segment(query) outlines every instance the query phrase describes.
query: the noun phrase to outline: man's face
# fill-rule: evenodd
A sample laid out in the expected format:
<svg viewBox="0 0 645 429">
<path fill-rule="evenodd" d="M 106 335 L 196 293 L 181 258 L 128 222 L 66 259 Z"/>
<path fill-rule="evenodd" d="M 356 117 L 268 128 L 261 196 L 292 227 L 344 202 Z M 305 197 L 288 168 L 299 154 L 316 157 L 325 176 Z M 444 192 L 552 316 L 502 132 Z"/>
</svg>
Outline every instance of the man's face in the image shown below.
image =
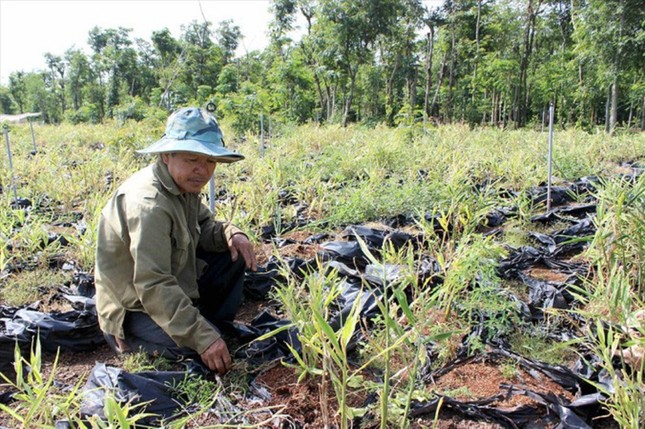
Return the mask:
<svg viewBox="0 0 645 429">
<path fill-rule="evenodd" d="M 167 166 L 170 174 L 182 193 L 199 193 L 201 190 L 209 181 L 217 164 L 215 159 L 202 155 L 184 152 L 169 154 L 166 153 L 162 154 L 162 160 Z"/>
</svg>

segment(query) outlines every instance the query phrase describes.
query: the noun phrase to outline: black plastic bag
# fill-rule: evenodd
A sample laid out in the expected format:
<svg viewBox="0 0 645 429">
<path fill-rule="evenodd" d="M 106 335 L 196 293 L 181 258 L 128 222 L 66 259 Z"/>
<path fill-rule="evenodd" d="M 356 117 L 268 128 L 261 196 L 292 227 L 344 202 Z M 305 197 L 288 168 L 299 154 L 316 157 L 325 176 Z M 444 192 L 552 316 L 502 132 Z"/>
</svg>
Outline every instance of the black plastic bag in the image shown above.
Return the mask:
<svg viewBox="0 0 645 429">
<path fill-rule="evenodd" d="M 61 350 L 75 352 L 93 350 L 106 342 L 99 327 L 96 315 L 90 312 L 73 310 L 61 313 L 45 313 L 24 308 L 16 312 L 11 322 L 15 333 L 22 329 L 25 335 L 38 335 L 44 351 L 55 353 L 60 348 Z"/>
<path fill-rule="evenodd" d="M 168 419 L 178 416 L 188 405 L 182 397 L 176 393 L 175 386 L 190 376 L 195 376 L 183 371 L 164 371 L 129 373 L 119 368 L 107 366 L 103 363 L 97 363 L 90 374 L 83 390 L 83 397 L 81 407 L 81 417 L 86 418 L 96 415 L 103 419 L 105 418 L 104 409 L 105 398 L 108 392 L 121 404 L 141 405 L 141 408 L 137 407 L 137 413 L 149 413 L 155 415 L 139 420 L 143 424 L 155 424 L 161 419 Z"/>
</svg>

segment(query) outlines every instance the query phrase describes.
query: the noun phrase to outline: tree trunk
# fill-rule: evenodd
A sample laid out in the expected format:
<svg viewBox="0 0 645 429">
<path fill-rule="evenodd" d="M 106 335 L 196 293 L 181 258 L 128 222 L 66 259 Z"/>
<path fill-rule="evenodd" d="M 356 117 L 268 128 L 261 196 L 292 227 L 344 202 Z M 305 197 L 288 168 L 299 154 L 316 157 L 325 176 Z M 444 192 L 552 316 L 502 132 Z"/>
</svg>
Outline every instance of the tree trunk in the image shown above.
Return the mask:
<svg viewBox="0 0 645 429">
<path fill-rule="evenodd" d="M 609 87 L 607 93 L 606 101 L 605 106 L 605 132 L 608 133 L 610 132 L 610 113 L 611 87 Z"/>
<path fill-rule="evenodd" d="M 430 25 L 430 32 L 426 34 L 427 44 L 425 70 L 426 75 L 425 86 L 424 111 L 427 118 L 431 115 L 430 106 L 430 92 L 432 84 L 432 76 L 431 72 L 433 52 L 434 42 L 434 27 Z"/>
<path fill-rule="evenodd" d="M 524 35 L 524 44 L 522 54 L 520 59 L 519 82 L 517 90 L 515 93 L 514 107 L 516 124 L 519 127 L 523 126 L 526 122 L 528 114 L 528 107 L 527 103 L 528 95 L 528 88 L 527 84 L 528 78 L 528 68 L 534 42 L 536 19 L 542 0 L 538 0 L 534 8 L 534 0 L 528 0 L 526 16 L 527 22 Z"/>
<path fill-rule="evenodd" d="M 611 103 L 610 114 L 609 131 L 610 135 L 614 135 L 616 130 L 618 119 L 618 84 L 617 77 L 615 77 L 611 89 Z"/>
<path fill-rule="evenodd" d="M 416 105 L 417 95 L 417 75 L 416 68 L 414 68 L 412 72 L 412 76 L 408 82 L 409 96 L 409 103 L 413 110 L 415 110 L 414 109 Z"/>
<path fill-rule="evenodd" d="M 625 0 L 620 0 L 620 15 L 619 42 L 614 53 L 614 62 L 613 66 L 614 70 L 613 80 L 611 90 L 611 100 L 609 130 L 610 135 L 614 135 L 615 133 L 618 121 L 618 105 L 619 79 L 621 72 L 621 59 L 622 55 L 621 51 L 622 49 L 621 44 L 623 37 L 623 30 L 625 26 Z"/>
<path fill-rule="evenodd" d="M 351 64 L 348 64 L 348 69 L 350 80 L 350 84 L 349 93 L 346 99 L 344 111 L 343 115 L 342 126 L 345 127 L 348 125 L 351 108 L 353 102 L 357 71 L 358 65 L 354 68 L 352 68 Z"/>
<path fill-rule="evenodd" d="M 452 17 L 450 21 L 450 61 L 449 68 L 448 91 L 448 95 L 445 108 L 449 123 L 453 121 L 453 95 L 456 71 L 456 39 L 455 12 L 455 4 L 453 3 L 451 13 Z"/>
<path fill-rule="evenodd" d="M 471 101 L 473 111 L 476 107 L 476 93 L 478 70 L 478 66 L 480 47 L 480 32 L 481 12 L 482 0 L 477 0 L 477 15 L 476 22 L 475 35 L 476 49 L 474 62 L 473 67 L 473 75 Z"/>
<path fill-rule="evenodd" d="M 316 62 L 311 52 L 307 50 L 305 43 L 300 43 L 300 49 L 304 56 L 305 64 L 312 68 L 313 73 L 314 81 L 318 95 L 318 100 L 320 108 L 325 114 L 326 121 L 328 121 L 330 116 L 329 105 L 329 99 L 326 100 L 325 93 L 323 90 L 320 76 L 317 70 Z"/>
<path fill-rule="evenodd" d="M 498 121 L 499 101 L 499 95 L 495 89 L 493 89 L 492 100 L 490 125 L 492 126 L 496 126 Z"/>
<path fill-rule="evenodd" d="M 437 102 L 438 97 L 441 86 L 443 83 L 444 76 L 447 57 L 447 52 L 443 58 L 439 67 L 437 84 L 430 107 L 431 115 L 438 115 L 438 109 L 436 108 Z"/>
<path fill-rule="evenodd" d="M 391 73 L 387 80 L 386 85 L 385 104 L 386 120 L 388 124 L 393 125 L 394 123 L 394 116 L 397 114 L 394 112 L 393 101 L 393 82 L 395 77 L 398 70 L 399 61 L 400 57 L 399 58 L 398 54 Z"/>
</svg>

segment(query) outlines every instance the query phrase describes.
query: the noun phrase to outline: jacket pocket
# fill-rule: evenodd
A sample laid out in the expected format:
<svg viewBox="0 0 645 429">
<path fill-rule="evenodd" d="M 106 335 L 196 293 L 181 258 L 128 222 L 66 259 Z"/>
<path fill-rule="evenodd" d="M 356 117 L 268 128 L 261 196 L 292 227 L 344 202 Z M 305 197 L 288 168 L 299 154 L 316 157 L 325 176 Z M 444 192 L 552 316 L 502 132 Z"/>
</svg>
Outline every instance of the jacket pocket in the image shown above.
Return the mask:
<svg viewBox="0 0 645 429">
<path fill-rule="evenodd" d="M 177 231 L 173 231 L 171 238 L 172 247 L 171 254 L 171 262 L 173 274 L 175 275 L 186 265 L 191 241 L 189 235 L 184 231 L 179 230 Z"/>
</svg>

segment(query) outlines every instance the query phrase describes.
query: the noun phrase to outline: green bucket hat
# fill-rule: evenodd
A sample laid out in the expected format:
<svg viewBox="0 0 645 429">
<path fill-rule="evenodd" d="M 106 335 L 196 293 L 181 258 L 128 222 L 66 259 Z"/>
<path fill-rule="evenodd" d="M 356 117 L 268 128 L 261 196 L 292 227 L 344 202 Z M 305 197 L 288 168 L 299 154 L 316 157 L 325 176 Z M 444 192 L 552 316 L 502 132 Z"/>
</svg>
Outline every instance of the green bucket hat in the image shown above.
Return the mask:
<svg viewBox="0 0 645 429">
<path fill-rule="evenodd" d="M 229 150 L 225 147 L 221 130 L 214 116 L 206 110 L 195 107 L 188 107 L 177 110 L 168 119 L 165 133 L 162 138 L 148 147 L 137 152 L 146 154 L 153 153 L 187 152 L 200 154 L 215 158 L 221 163 L 231 163 L 244 159 L 243 155 Z"/>
</svg>

